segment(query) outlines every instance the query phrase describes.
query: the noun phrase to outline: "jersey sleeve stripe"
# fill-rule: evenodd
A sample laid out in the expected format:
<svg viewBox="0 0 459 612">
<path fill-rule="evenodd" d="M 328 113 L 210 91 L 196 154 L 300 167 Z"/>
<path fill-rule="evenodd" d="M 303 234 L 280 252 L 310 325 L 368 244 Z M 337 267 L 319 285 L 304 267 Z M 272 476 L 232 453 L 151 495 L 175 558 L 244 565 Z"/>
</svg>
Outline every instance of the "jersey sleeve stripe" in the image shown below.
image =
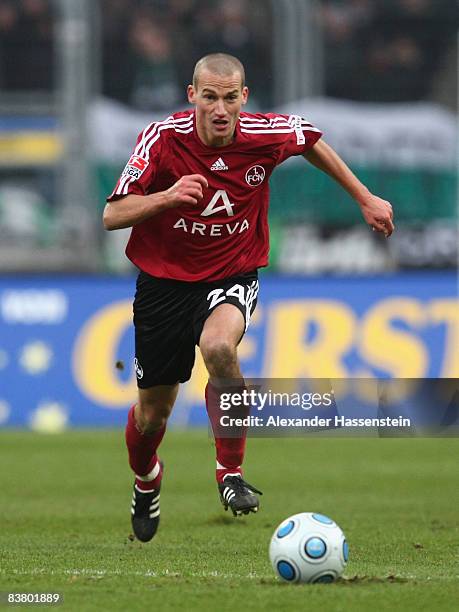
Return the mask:
<svg viewBox="0 0 459 612">
<path fill-rule="evenodd" d="M 143 144 L 147 135 L 152 128 L 154 128 L 155 124 L 156 123 L 152 122 L 144 129 L 142 133 L 142 137 L 139 141 L 139 142 L 136 146 L 134 153 L 134 154 L 138 154 L 139 147 Z"/>
<path fill-rule="evenodd" d="M 159 122 L 155 124 L 155 128 L 150 132 L 143 145 L 140 153 L 137 153 L 137 147 L 135 154 L 139 155 L 145 158 L 149 156 L 150 149 L 153 145 L 160 137 L 163 130 L 170 129 L 175 129 L 175 131 L 182 133 L 189 133 L 193 131 L 193 120 L 188 119 L 188 123 L 180 124 L 180 128 L 175 125 L 174 123 L 167 120 L 163 122 Z M 128 195 L 129 185 L 135 181 L 135 178 L 127 175 L 120 179 L 118 186 L 115 190 L 114 194 L 119 195 Z"/>
<path fill-rule="evenodd" d="M 175 120 L 172 116 L 161 122 L 156 122 L 150 125 L 144 132 L 144 136 L 136 147 L 135 154 L 145 157 L 148 143 L 150 139 L 155 136 L 160 129 L 164 126 L 169 126 L 173 127 L 179 132 L 179 128 L 183 128 L 188 127 L 193 125 L 193 118 L 184 118 L 187 120 L 185 122 L 181 120 Z"/>
<path fill-rule="evenodd" d="M 245 118 L 241 118 L 240 123 L 241 132 L 258 134 L 267 133 L 289 133 L 299 131 L 311 131 L 320 132 L 320 130 L 316 129 L 313 125 L 298 117 L 294 116 L 290 116 L 288 119 L 281 117 L 272 121 L 260 120 L 257 119 L 257 122 L 246 123 Z"/>
<path fill-rule="evenodd" d="M 260 120 L 248 122 L 246 122 L 245 118 L 241 118 L 240 125 L 246 127 L 255 127 L 253 128 L 262 127 L 272 127 L 272 128 L 284 126 L 288 126 L 290 125 L 286 118 L 279 118 L 273 121 Z"/>
<path fill-rule="evenodd" d="M 240 118 L 241 122 L 254 123 L 275 123 L 279 121 L 288 121 L 288 120 L 290 116 L 265 117 L 253 117 L 241 116 Z"/>
<path fill-rule="evenodd" d="M 127 181 L 131 182 L 129 181 L 133 178 L 126 175 L 122 176 L 116 189 L 115 190 L 114 194 L 118 195 L 122 195 L 124 187 Z"/>
<path fill-rule="evenodd" d="M 247 128 L 241 127 L 241 132 L 245 133 L 258 134 L 273 134 L 277 133 L 279 134 L 286 133 L 290 133 L 294 132 L 294 129 L 290 127 L 276 129 L 276 128 L 261 129 L 251 128 Z"/>
<path fill-rule="evenodd" d="M 240 124 L 246 127 L 279 127 L 288 125 L 293 127 L 299 123 L 303 126 L 312 126 L 312 124 L 303 118 L 293 115 L 286 117 L 283 116 L 272 118 L 240 117 Z"/>
<path fill-rule="evenodd" d="M 273 134 L 277 133 L 281 134 L 282 133 L 286 134 L 287 133 L 292 133 L 296 131 L 294 127 L 290 127 L 283 129 L 271 128 L 267 129 L 247 128 L 241 127 L 241 132 L 245 133 L 258 134 Z M 301 126 L 301 131 L 310 131 L 318 133 L 322 132 L 318 129 L 313 127 L 305 126 Z"/>
<path fill-rule="evenodd" d="M 183 127 L 186 125 L 192 126 L 193 120 L 193 114 L 187 117 L 176 119 L 171 115 L 161 122 L 152 122 L 143 130 L 142 135 L 134 150 L 134 154 L 139 156 L 145 158 L 147 151 L 149 152 L 150 148 L 149 143 L 150 139 L 154 138 L 158 131 L 160 131 L 163 126 L 168 126 L 175 127 L 175 124 L 178 124 L 177 131 L 179 131 L 178 126 Z M 122 175 L 119 180 L 117 185 L 111 195 L 126 195 L 128 192 L 128 185 L 136 179 L 127 175 Z"/>
<path fill-rule="evenodd" d="M 267 123 L 261 124 L 246 124 L 241 122 L 240 125 L 242 128 L 249 129 L 277 129 L 287 127 L 292 127 L 289 123 L 285 122 L 280 122 L 274 125 L 266 124 Z"/>
</svg>

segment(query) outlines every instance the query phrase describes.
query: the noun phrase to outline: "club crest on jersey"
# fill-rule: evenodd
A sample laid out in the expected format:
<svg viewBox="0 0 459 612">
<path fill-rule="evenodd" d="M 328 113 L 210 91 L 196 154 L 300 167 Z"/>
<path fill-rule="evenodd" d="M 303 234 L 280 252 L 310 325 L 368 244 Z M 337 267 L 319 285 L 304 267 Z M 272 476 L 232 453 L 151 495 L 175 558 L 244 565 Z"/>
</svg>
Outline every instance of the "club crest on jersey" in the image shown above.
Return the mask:
<svg viewBox="0 0 459 612">
<path fill-rule="evenodd" d="M 147 167 L 149 163 L 149 161 L 137 155 L 132 155 L 123 171 L 122 175 L 127 175 L 132 177 L 136 179 L 136 180 L 140 178 Z"/>
<path fill-rule="evenodd" d="M 264 181 L 265 175 L 265 170 L 262 166 L 258 165 L 254 165 L 247 170 L 245 177 L 247 184 L 252 187 L 256 187 L 260 185 Z"/>
</svg>

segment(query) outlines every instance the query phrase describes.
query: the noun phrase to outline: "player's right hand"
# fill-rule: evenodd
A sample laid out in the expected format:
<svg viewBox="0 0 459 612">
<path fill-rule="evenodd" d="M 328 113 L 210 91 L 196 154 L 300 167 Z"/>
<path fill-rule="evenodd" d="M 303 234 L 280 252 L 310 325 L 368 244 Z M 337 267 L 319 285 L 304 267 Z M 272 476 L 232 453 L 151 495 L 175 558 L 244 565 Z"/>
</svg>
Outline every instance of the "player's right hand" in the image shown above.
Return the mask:
<svg viewBox="0 0 459 612">
<path fill-rule="evenodd" d="M 173 208 L 185 205 L 189 205 L 196 206 L 203 198 L 203 189 L 208 187 L 208 181 L 204 176 L 197 174 L 187 175 L 182 177 L 165 192 L 168 200 L 168 207 Z"/>
</svg>

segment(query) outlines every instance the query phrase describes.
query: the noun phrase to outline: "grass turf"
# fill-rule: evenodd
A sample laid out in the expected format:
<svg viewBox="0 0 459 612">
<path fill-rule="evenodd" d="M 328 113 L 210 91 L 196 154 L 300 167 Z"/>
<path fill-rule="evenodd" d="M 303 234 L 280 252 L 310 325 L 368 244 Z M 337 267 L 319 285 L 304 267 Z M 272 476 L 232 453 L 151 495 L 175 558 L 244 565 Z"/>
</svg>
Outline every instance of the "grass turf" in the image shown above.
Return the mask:
<svg viewBox="0 0 459 612">
<path fill-rule="evenodd" d="M 4 431 L 0 435 L 1 476 L 0 592 L 62 592 L 64 597 L 63 610 L 261 610 L 269 607 L 283 610 L 318 609 L 322 611 L 391 610 L 456 610 L 459 599 L 459 439 L 251 439 L 248 445 L 246 477 L 264 492 L 260 514 L 234 519 L 220 507 L 213 476 L 213 446 L 205 431 L 169 432 L 161 449 L 166 466 L 162 497 L 160 530 L 154 540 L 146 545 L 130 540 L 129 514 L 132 480 L 127 464 L 121 431 L 77 431 L 56 435 Z M 275 526 L 286 517 L 300 511 L 317 511 L 331 516 L 343 527 L 350 545 L 350 558 L 344 580 L 332 585 L 282 585 L 273 575 L 267 556 L 268 543 Z"/>
</svg>

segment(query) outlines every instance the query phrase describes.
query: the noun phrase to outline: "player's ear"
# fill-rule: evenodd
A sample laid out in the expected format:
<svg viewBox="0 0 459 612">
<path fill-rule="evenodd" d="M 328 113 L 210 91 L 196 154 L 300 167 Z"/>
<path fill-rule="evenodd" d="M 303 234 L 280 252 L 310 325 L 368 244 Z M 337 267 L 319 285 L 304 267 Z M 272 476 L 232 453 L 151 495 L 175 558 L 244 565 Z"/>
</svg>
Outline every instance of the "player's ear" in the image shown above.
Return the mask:
<svg viewBox="0 0 459 612">
<path fill-rule="evenodd" d="M 194 104 L 196 99 L 196 92 L 194 86 L 190 84 L 187 88 L 187 92 L 188 100 L 190 104 Z"/>
<path fill-rule="evenodd" d="M 244 86 L 242 90 L 242 104 L 244 105 L 247 103 L 249 94 L 249 90 L 247 86 Z"/>
</svg>

